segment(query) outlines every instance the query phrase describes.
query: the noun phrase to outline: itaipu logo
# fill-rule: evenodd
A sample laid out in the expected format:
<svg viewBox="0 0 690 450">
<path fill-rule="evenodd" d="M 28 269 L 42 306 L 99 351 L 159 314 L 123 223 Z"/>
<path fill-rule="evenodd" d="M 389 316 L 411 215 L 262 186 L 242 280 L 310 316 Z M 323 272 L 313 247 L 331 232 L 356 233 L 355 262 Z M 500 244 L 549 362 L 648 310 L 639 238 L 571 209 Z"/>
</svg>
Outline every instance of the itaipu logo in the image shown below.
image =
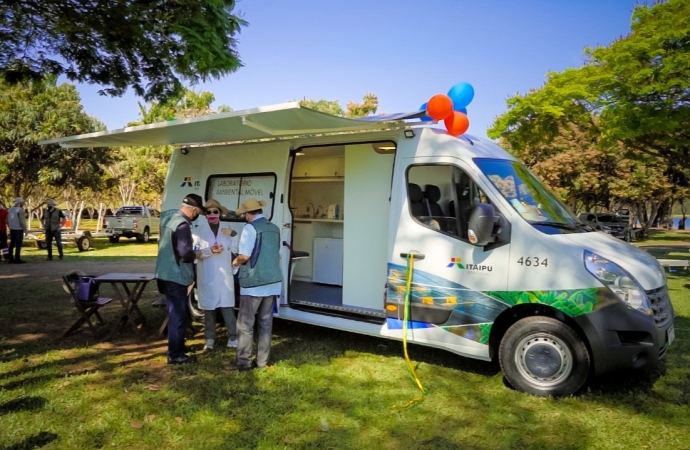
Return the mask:
<svg viewBox="0 0 690 450">
<path fill-rule="evenodd" d="M 193 182 L 192 179 L 192 177 L 184 177 L 181 187 L 187 187 L 200 186 L 200 182 L 198 181 Z"/>
<path fill-rule="evenodd" d="M 465 268 L 462 263 L 462 259 L 460 258 L 451 258 L 451 262 L 446 266 L 449 268 L 453 267 L 456 264 L 459 269 L 463 269 Z"/>
<path fill-rule="evenodd" d="M 447 266 L 447 268 L 452 268 L 450 267 L 456 266 L 460 269 L 472 270 L 473 271 L 492 272 L 492 266 L 478 265 L 470 263 L 465 263 L 463 266 L 462 259 L 463 258 L 455 257 L 450 259 L 450 262 Z"/>
</svg>

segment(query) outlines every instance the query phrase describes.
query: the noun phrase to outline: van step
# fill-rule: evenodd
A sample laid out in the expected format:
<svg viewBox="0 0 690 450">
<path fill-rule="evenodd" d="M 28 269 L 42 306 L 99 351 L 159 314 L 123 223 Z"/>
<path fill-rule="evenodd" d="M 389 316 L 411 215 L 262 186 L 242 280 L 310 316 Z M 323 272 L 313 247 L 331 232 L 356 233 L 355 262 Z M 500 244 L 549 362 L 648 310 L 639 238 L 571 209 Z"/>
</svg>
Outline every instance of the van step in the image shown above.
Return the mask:
<svg viewBox="0 0 690 450">
<path fill-rule="evenodd" d="M 290 303 L 294 305 L 299 305 L 328 310 L 344 313 L 355 314 L 376 318 L 385 319 L 386 315 L 383 311 L 372 309 L 338 305 L 333 305 L 322 303 L 298 300 L 291 300 Z"/>
</svg>

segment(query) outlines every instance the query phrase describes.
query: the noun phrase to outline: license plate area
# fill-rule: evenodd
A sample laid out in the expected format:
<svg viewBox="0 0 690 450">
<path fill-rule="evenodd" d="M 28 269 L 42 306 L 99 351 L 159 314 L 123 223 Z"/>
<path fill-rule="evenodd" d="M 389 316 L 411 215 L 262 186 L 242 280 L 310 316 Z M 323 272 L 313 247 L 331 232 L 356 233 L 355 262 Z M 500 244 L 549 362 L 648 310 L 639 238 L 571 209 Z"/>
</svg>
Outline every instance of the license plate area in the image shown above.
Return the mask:
<svg viewBox="0 0 690 450">
<path fill-rule="evenodd" d="M 667 339 L 668 345 L 671 345 L 673 341 L 675 338 L 675 333 L 673 325 L 667 330 Z"/>
</svg>

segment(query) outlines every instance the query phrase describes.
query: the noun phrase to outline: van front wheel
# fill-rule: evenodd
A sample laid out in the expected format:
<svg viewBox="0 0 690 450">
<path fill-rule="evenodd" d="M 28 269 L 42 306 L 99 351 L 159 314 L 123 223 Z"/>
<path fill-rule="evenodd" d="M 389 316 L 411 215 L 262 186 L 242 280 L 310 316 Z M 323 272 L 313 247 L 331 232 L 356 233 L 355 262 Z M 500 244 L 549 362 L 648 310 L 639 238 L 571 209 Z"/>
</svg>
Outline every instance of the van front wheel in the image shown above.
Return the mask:
<svg viewBox="0 0 690 450">
<path fill-rule="evenodd" d="M 590 364 L 589 352 L 581 338 L 567 325 L 553 318 L 538 316 L 523 319 L 512 325 L 503 337 L 499 349 L 499 359 L 502 371 L 508 382 L 518 390 L 528 392 L 538 396 L 551 396 L 556 397 L 572 395 L 582 387 L 588 377 Z"/>
</svg>

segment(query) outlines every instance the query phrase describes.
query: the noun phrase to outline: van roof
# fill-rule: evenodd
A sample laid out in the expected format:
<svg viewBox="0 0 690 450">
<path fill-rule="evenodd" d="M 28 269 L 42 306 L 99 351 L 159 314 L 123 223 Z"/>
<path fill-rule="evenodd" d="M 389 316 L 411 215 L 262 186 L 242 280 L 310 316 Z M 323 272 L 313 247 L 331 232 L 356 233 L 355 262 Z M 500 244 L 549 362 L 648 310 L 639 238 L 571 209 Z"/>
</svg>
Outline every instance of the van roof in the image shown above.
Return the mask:
<svg viewBox="0 0 690 450">
<path fill-rule="evenodd" d="M 302 106 L 297 101 L 244 110 L 169 121 L 131 127 L 110 131 L 92 133 L 41 141 L 39 145 L 56 144 L 69 148 L 162 145 L 201 145 L 262 139 L 291 138 L 327 133 L 374 131 L 383 129 L 402 128 L 412 125 L 404 120 L 419 118 L 425 115 L 423 111 L 366 117 L 359 119 L 350 119 L 319 112 Z"/>
</svg>

